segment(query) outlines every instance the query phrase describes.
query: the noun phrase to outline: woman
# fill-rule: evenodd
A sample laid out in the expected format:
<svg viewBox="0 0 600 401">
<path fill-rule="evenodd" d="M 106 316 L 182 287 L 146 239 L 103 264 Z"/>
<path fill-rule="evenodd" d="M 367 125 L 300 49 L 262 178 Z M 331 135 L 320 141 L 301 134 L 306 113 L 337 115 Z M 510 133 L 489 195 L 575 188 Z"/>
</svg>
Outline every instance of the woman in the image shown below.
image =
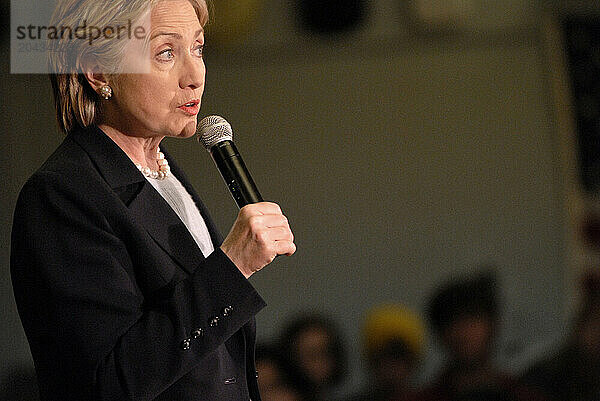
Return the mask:
<svg viewBox="0 0 600 401">
<path fill-rule="evenodd" d="M 280 339 L 280 345 L 282 350 L 283 366 L 290 382 L 296 391 L 301 395 L 303 400 L 312 401 L 322 401 L 331 399 L 330 392 L 333 387 L 341 382 L 346 373 L 346 356 L 340 333 L 334 322 L 319 314 L 309 313 L 300 315 L 293 319 L 284 327 Z"/>
<path fill-rule="evenodd" d="M 263 202 L 243 208 L 223 242 L 200 199 L 170 156 L 163 155 L 158 147 L 164 136 L 186 138 L 194 134 L 204 85 L 203 27 L 208 18 L 205 0 L 61 0 L 53 17 L 54 26 L 75 26 L 84 19 L 88 26 L 127 26 L 127 21 L 151 21 L 145 32 L 143 53 L 138 45 L 106 36 L 93 43 L 66 37 L 57 42 L 49 60 L 58 73 L 51 76 L 59 125 L 68 136 L 41 168 L 27 181 L 19 196 L 13 224 L 11 271 L 17 304 L 35 362 L 42 400 L 259 400 L 254 364 L 255 327 L 254 316 L 265 304 L 247 279 L 280 254 L 293 255 L 295 247 L 289 225 L 276 204 Z M 114 74 L 140 64 L 148 70 L 143 74 Z M 76 60 L 75 71 L 70 70 L 69 60 Z"/>
</svg>

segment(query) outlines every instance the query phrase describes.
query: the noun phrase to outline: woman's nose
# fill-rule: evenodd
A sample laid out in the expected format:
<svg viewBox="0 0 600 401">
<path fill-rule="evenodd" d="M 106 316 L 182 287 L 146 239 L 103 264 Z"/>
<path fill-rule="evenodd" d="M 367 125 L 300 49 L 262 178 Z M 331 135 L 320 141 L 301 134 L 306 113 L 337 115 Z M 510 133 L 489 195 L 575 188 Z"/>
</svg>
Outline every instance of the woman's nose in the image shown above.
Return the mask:
<svg viewBox="0 0 600 401">
<path fill-rule="evenodd" d="M 182 68 L 180 81 L 180 85 L 181 89 L 191 87 L 189 88 L 195 89 L 203 86 L 205 78 L 205 68 L 204 59 L 196 57 L 192 55 L 187 55 L 184 60 Z"/>
</svg>

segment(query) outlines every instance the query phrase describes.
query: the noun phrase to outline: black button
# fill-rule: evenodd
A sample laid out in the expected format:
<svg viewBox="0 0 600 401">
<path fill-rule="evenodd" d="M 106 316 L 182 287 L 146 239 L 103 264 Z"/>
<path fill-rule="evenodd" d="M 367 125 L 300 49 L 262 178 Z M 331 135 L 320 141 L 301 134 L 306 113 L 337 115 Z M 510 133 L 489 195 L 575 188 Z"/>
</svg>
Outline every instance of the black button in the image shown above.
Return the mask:
<svg viewBox="0 0 600 401">
<path fill-rule="evenodd" d="M 236 377 L 232 377 L 232 378 L 225 379 L 224 384 L 228 385 L 231 384 L 235 384 L 237 381 Z"/>
<path fill-rule="evenodd" d="M 255 371 L 255 376 L 258 380 L 259 376 L 259 372 L 257 371 Z"/>
<path fill-rule="evenodd" d="M 229 316 L 232 312 L 233 311 L 233 307 L 232 306 L 228 306 L 224 308 L 222 313 L 224 317 L 225 317 Z"/>
<path fill-rule="evenodd" d="M 199 329 L 194 330 L 192 334 L 192 336 L 195 340 L 196 339 L 203 336 L 204 333 L 202 328 L 197 328 Z"/>
<path fill-rule="evenodd" d="M 215 327 L 217 326 L 219 321 L 219 317 L 217 316 L 213 317 L 209 320 L 209 326 L 211 327 Z"/>
<path fill-rule="evenodd" d="M 189 339 L 184 339 L 181 344 L 181 348 L 184 350 L 189 350 L 190 348 L 191 339 L 187 338 Z"/>
</svg>

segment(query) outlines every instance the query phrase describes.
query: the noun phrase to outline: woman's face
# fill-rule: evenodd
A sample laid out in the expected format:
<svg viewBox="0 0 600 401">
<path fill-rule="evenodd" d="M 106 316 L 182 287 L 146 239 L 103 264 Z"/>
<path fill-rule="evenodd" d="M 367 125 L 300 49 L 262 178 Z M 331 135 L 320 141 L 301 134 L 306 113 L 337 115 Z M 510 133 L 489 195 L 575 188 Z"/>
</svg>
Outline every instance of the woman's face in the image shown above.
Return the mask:
<svg viewBox="0 0 600 401">
<path fill-rule="evenodd" d="M 318 386 L 326 384 L 330 381 L 335 369 L 335 361 L 331 351 L 331 339 L 329 334 L 325 329 L 318 327 L 309 327 L 300 333 L 296 338 L 295 351 L 299 367 L 305 375 L 313 384 Z"/>
<path fill-rule="evenodd" d="M 106 102 L 105 117 L 107 123 L 116 125 L 116 128 L 129 135 L 143 137 L 158 137 L 162 136 L 189 137 L 195 133 L 197 118 L 205 82 L 205 68 L 203 57 L 204 33 L 193 7 L 187 0 L 166 0 L 158 3 L 151 9 L 149 52 L 150 62 L 148 74 L 123 74 L 116 76 L 112 83 L 114 94 L 110 101 Z M 126 53 L 124 61 L 126 67 L 128 62 Z"/>
</svg>

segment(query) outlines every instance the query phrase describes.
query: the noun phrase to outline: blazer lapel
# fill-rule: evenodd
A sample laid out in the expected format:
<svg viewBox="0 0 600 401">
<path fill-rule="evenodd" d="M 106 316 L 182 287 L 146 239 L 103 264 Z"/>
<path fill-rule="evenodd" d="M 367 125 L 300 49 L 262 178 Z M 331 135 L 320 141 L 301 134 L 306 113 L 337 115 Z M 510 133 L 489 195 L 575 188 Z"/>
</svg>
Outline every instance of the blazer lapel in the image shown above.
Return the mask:
<svg viewBox="0 0 600 401">
<path fill-rule="evenodd" d="M 166 252 L 188 273 L 193 273 L 198 263 L 204 260 L 204 256 L 188 230 L 179 217 L 170 206 L 154 188 L 146 181 L 137 196 L 133 199 L 129 205 L 129 209 L 134 216 L 146 229 L 151 236 L 161 247 Z"/>
<path fill-rule="evenodd" d="M 136 220 L 142 225 L 163 250 L 167 253 L 188 273 L 192 273 L 204 257 L 200 249 L 184 224 L 170 206 L 137 169 L 126 154 L 103 131 L 96 127 L 89 127 L 88 129 L 75 132 L 71 134 L 73 138 L 88 154 L 107 183 L 123 200 Z M 177 168 L 175 174 L 189 192 L 190 186 L 179 177 Z M 210 229 L 212 222 L 203 215 Z"/>
<path fill-rule="evenodd" d="M 171 170 L 182 184 L 186 190 L 191 196 L 199 210 L 208 228 L 214 246 L 217 247 L 221 245 L 223 241 L 223 238 L 220 232 L 216 226 L 207 209 L 197 193 L 191 185 L 185 174 L 173 160 L 168 152 L 161 145 L 161 150 L 169 162 Z"/>
</svg>

